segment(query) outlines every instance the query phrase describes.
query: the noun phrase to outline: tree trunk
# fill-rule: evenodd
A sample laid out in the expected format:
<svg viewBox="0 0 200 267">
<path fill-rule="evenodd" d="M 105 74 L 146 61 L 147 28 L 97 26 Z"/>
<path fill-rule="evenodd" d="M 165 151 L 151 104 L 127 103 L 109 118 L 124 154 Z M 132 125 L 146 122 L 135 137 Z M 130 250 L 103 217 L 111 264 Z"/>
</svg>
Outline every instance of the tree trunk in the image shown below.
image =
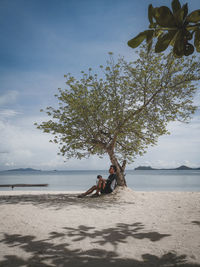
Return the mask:
<svg viewBox="0 0 200 267">
<path fill-rule="evenodd" d="M 116 173 L 117 175 L 117 185 L 120 186 L 127 186 L 126 183 L 125 176 L 124 172 L 126 164 L 126 161 L 124 160 L 122 165 L 122 167 L 119 163 L 116 157 L 115 156 L 114 151 L 112 150 L 108 150 L 108 152 L 112 165 L 115 165 L 117 169 Z"/>
</svg>

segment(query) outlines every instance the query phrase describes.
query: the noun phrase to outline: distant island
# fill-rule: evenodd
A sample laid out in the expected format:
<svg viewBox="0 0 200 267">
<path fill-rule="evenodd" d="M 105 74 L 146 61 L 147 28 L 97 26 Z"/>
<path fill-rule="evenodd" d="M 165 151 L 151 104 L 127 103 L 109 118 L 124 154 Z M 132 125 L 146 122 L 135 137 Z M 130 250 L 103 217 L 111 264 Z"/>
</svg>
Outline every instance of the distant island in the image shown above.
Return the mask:
<svg viewBox="0 0 200 267">
<path fill-rule="evenodd" d="M 41 172 L 41 170 L 39 170 L 31 168 L 20 168 L 16 169 L 12 169 L 3 171 L 0 172 Z"/>
<path fill-rule="evenodd" d="M 140 166 L 134 169 L 137 170 L 200 170 L 200 166 L 199 168 L 191 168 L 184 165 L 183 165 L 177 168 L 163 168 L 159 169 L 157 168 L 153 168 L 149 166 Z"/>
<path fill-rule="evenodd" d="M 31 173 L 29 172 L 36 173 L 40 173 L 44 172 L 46 173 L 50 173 L 55 172 L 53 173 L 60 172 L 66 172 L 73 171 L 84 172 L 91 171 L 93 172 L 98 170 L 54 170 L 41 170 L 30 168 L 18 168 L 16 169 L 4 170 L 0 171 L 1 174 L 10 173 Z M 153 168 L 150 166 L 140 166 L 135 168 L 134 170 L 144 170 L 148 171 L 155 170 L 200 170 L 200 166 L 199 168 L 191 168 L 184 165 L 181 166 L 177 168 Z M 101 169 L 100 171 L 102 171 Z"/>
</svg>

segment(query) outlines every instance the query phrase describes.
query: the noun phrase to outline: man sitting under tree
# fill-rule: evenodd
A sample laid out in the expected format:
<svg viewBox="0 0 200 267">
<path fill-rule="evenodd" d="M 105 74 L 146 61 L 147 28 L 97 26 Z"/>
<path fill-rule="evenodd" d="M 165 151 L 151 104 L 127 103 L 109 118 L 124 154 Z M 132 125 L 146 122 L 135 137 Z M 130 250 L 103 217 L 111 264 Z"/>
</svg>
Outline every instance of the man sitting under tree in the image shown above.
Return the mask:
<svg viewBox="0 0 200 267">
<path fill-rule="evenodd" d="M 102 176 L 98 175 L 98 177 L 97 175 L 98 181 L 97 185 L 92 186 L 89 190 L 77 196 L 80 198 L 84 197 L 90 194 L 96 190 L 96 193 L 92 196 L 98 196 L 101 194 L 107 194 L 112 193 L 116 186 L 117 177 L 116 172 L 116 167 L 115 165 L 111 165 L 109 169 L 109 171 L 110 175 L 109 175 L 108 179 L 103 179 Z"/>
</svg>

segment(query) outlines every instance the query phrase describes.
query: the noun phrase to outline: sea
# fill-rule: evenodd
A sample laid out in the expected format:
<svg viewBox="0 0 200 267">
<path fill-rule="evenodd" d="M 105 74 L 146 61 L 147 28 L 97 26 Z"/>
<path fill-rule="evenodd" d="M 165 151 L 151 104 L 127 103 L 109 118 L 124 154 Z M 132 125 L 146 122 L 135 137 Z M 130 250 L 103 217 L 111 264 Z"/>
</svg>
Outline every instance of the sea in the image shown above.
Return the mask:
<svg viewBox="0 0 200 267">
<path fill-rule="evenodd" d="M 48 184 L 48 187 L 17 187 L 13 189 L 10 187 L 0 187 L 0 191 L 14 190 L 31 191 L 37 190 L 41 191 L 84 191 L 86 190 L 96 183 L 96 178 L 99 173 L 106 179 L 109 175 L 108 171 L 102 170 L 73 170 L 71 171 L 16 171 L 0 172 L 0 185 L 7 184 Z M 128 187 L 136 191 L 161 191 L 200 192 L 200 170 L 126 170 L 126 181 Z"/>
</svg>

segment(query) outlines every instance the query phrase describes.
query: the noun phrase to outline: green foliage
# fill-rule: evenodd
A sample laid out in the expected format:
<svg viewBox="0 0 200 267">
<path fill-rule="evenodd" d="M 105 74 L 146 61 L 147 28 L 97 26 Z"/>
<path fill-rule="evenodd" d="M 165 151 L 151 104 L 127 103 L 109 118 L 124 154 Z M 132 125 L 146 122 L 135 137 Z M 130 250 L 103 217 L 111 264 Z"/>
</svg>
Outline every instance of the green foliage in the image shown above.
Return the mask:
<svg viewBox="0 0 200 267">
<path fill-rule="evenodd" d="M 135 48 L 141 44 L 145 39 L 150 47 L 152 43 L 153 38 L 158 38 L 157 42 L 155 46 L 155 52 L 158 53 L 163 51 L 167 49 L 169 45 L 173 45 L 173 54 L 177 57 L 188 56 L 194 53 L 194 46 L 197 52 L 200 52 L 200 10 L 196 10 L 188 15 L 188 7 L 186 3 L 181 7 L 179 0 L 173 0 L 171 4 L 172 11 L 166 6 L 164 6 L 153 8 L 152 4 L 149 5 L 148 12 L 148 16 L 150 24 L 149 26 L 149 30 L 140 33 L 135 37 L 129 41 L 128 40 L 128 45 L 133 48 Z M 192 42 L 194 36 L 194 44 L 190 43 Z"/>
<path fill-rule="evenodd" d="M 200 29 L 198 29 L 195 33 L 195 40 L 194 41 L 197 52 L 200 52 Z"/>
<path fill-rule="evenodd" d="M 147 30 L 143 32 L 142 32 L 134 38 L 128 42 L 128 45 L 132 47 L 133 48 L 135 48 L 139 46 L 145 39 L 145 38 L 147 39 L 149 38 L 150 40 L 153 36 L 154 31 L 152 30 Z"/>
<path fill-rule="evenodd" d="M 90 69 L 88 73 L 82 72 L 82 79 L 77 79 L 70 74 L 65 75 L 67 88 L 65 89 L 58 89 L 58 95 L 56 95 L 59 105 L 57 108 L 47 107 L 46 112 L 52 118 L 38 125 L 38 128 L 48 133 L 52 133 L 54 137 L 52 141 L 60 145 L 60 154 L 68 158 L 73 157 L 80 158 L 89 156 L 95 154 L 102 156 L 107 152 L 112 160 L 114 155 L 118 160 L 124 160 L 133 161 L 136 156 L 144 154 L 149 145 L 155 145 L 159 136 L 168 133 L 166 126 L 169 122 L 174 120 L 187 121 L 194 112 L 195 108 L 192 103 L 192 99 L 195 92 L 196 88 L 193 82 L 199 80 L 200 61 L 195 61 L 194 57 L 175 59 L 172 53 L 168 55 L 158 54 L 153 53 L 152 50 L 148 52 L 146 47 L 142 47 L 139 53 L 139 57 L 135 62 L 131 63 L 126 62 L 123 58 L 119 58 L 115 63 L 112 54 L 104 67 L 100 66 L 103 77 L 99 77 Z"/>
<path fill-rule="evenodd" d="M 200 21 L 200 10 L 195 10 L 197 11 L 193 11 L 190 15 L 188 15 L 187 19 L 186 17 L 187 22 L 196 23 Z"/>
<path fill-rule="evenodd" d="M 158 39 L 158 40 L 155 47 L 155 52 L 158 53 L 163 51 L 166 50 L 166 49 L 169 45 L 170 43 L 173 39 L 176 33 L 177 32 L 166 32 L 168 33 L 159 36 Z"/>
</svg>

